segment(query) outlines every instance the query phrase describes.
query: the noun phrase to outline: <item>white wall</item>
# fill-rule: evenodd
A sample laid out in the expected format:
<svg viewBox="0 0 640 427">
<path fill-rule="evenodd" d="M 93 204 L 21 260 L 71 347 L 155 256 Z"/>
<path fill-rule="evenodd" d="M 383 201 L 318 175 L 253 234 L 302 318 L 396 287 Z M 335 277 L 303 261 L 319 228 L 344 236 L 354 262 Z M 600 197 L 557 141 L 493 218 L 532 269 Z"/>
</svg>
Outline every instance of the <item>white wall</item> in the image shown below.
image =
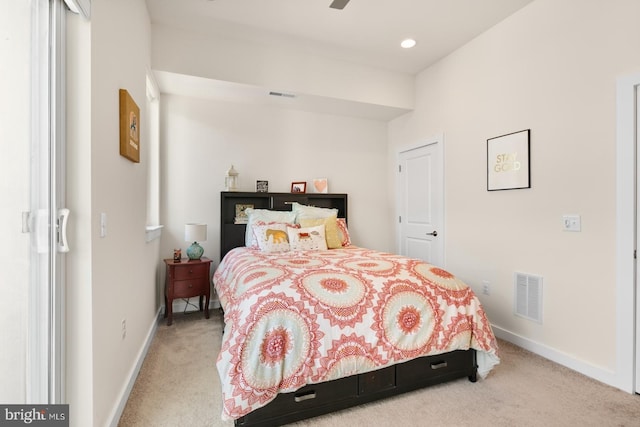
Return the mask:
<svg viewBox="0 0 640 427">
<path fill-rule="evenodd" d="M 188 243 L 183 241 L 185 222 L 203 222 L 208 224 L 208 239 L 203 245 L 206 256 L 214 260 L 214 266 L 219 262 L 220 228 L 220 192 L 224 190 L 224 175 L 233 163 L 239 174 L 239 189 L 243 191 L 255 191 L 256 180 L 268 180 L 270 192 L 289 192 L 292 181 L 310 181 L 314 178 L 327 178 L 330 192 L 349 194 L 348 207 L 350 233 L 354 244 L 384 250 L 392 250 L 392 229 L 386 226 L 390 221 L 391 209 L 386 203 L 388 188 L 384 171 L 387 159 L 386 122 L 290 110 L 264 105 L 254 105 L 199 99 L 163 94 L 161 102 L 161 156 L 162 160 L 161 207 L 162 222 L 165 227 L 162 238 L 162 257 L 171 257 L 174 248 L 186 248 Z"/>
<path fill-rule="evenodd" d="M 493 324 L 511 338 L 519 339 L 536 349 L 569 360 L 573 367 L 582 367 L 606 382 L 616 370 L 615 278 L 615 108 L 616 78 L 640 70 L 639 1 L 587 2 L 576 0 L 537 0 L 418 76 L 415 111 L 390 123 L 390 150 L 391 158 L 399 146 L 442 131 L 445 139 L 446 267 L 480 290 L 481 280 L 491 281 L 491 296 L 479 295 Z M 532 189 L 490 192 L 486 190 L 486 139 L 524 129 L 531 129 Z M 542 325 L 513 316 L 512 284 L 515 270 L 544 276 L 544 320 Z M 562 232 L 561 216 L 568 213 L 582 215 L 582 233 Z"/>
<path fill-rule="evenodd" d="M 91 262 L 92 258 L 91 213 L 91 143 L 91 91 L 91 25 L 78 16 L 67 13 L 67 113 L 67 182 L 67 206 L 70 210 L 70 219 L 68 227 L 68 237 L 71 251 L 67 254 L 66 287 L 66 382 L 67 401 L 75 408 L 73 419 L 78 421 L 78 425 L 91 422 L 93 418 L 93 388 L 94 380 L 93 376 L 92 295 L 92 281 Z"/>
<path fill-rule="evenodd" d="M 73 411 L 71 426 L 106 425 L 116 420 L 149 334 L 153 330 L 159 305 L 157 295 L 159 263 L 159 240 L 147 244 L 145 239 L 148 163 L 145 147 L 149 137 L 144 133 L 146 116 L 146 71 L 150 65 L 150 23 L 144 0 L 93 0 L 91 22 L 82 21 L 78 16 L 70 16 L 69 43 L 69 89 L 68 204 L 72 212 L 70 243 L 72 250 L 68 255 L 67 306 L 67 380 L 68 400 Z M 127 89 L 140 108 L 141 122 L 141 162 L 136 164 L 119 155 L 119 88 Z M 100 237 L 100 213 L 107 213 L 107 237 Z M 126 319 L 126 339 L 121 336 L 121 321 Z"/>
</svg>

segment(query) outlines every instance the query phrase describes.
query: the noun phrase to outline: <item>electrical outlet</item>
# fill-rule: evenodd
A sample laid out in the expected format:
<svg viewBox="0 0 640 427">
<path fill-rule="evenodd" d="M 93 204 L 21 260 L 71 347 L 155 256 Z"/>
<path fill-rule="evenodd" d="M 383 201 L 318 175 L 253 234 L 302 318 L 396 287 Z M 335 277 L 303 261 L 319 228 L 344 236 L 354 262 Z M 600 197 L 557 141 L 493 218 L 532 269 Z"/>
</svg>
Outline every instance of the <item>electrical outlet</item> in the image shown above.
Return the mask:
<svg viewBox="0 0 640 427">
<path fill-rule="evenodd" d="M 490 294 L 490 282 L 486 280 L 483 280 L 482 283 L 482 294 L 489 296 Z"/>
<path fill-rule="evenodd" d="M 124 340 L 126 337 L 126 319 L 122 319 L 121 325 L 121 329 L 122 339 Z"/>
</svg>

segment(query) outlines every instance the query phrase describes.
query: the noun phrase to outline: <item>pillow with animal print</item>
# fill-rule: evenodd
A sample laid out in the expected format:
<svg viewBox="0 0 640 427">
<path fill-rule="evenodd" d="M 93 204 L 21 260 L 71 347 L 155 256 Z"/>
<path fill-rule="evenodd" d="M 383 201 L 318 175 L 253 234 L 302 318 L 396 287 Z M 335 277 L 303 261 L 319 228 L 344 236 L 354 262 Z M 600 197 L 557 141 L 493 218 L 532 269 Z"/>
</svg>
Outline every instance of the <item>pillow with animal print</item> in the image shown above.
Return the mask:
<svg viewBox="0 0 640 427">
<path fill-rule="evenodd" d="M 254 237 L 259 249 L 265 252 L 286 252 L 290 250 L 289 242 L 286 223 L 270 223 L 258 222 L 257 224 L 253 225 Z"/>
<path fill-rule="evenodd" d="M 244 211 L 247 216 L 247 222 L 245 238 L 245 246 L 253 248 L 257 248 L 256 242 L 254 238 L 253 225 L 261 221 L 267 223 L 271 222 L 290 223 L 295 223 L 297 213 L 289 211 L 275 211 L 262 209 L 246 208 Z"/>
<path fill-rule="evenodd" d="M 303 227 L 299 228 L 289 227 L 287 231 L 289 239 L 290 251 L 327 250 L 327 246 L 325 234 L 325 224 L 317 226 L 311 227 Z"/>
</svg>

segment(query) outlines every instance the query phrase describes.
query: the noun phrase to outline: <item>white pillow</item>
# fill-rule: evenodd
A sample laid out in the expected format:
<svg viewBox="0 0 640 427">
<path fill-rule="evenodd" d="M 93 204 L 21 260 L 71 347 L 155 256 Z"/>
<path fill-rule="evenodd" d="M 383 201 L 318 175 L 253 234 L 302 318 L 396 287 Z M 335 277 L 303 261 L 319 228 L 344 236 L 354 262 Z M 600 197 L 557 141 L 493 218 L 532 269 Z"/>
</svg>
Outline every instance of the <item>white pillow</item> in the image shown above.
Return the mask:
<svg viewBox="0 0 640 427">
<path fill-rule="evenodd" d="M 250 247 L 255 246 L 256 243 L 254 239 L 253 226 L 257 221 L 263 221 L 266 223 L 274 222 L 289 223 L 295 223 L 296 213 L 292 211 L 276 211 L 261 209 L 248 208 L 244 210 L 248 219 L 245 235 L 245 246 Z"/>
<path fill-rule="evenodd" d="M 319 225 L 319 226 L 304 228 L 298 228 L 288 227 L 287 231 L 289 239 L 289 244 L 291 251 L 325 250 L 327 250 L 324 225 Z"/>
<path fill-rule="evenodd" d="M 297 220 L 302 219 L 322 218 L 326 218 L 334 216 L 337 217 L 338 213 L 338 208 L 323 208 L 311 206 L 303 205 L 293 201 L 292 206 L 292 211 L 296 213 Z"/>
<path fill-rule="evenodd" d="M 277 223 L 265 224 L 261 222 L 253 226 L 254 235 L 260 250 L 266 252 L 286 252 L 290 250 L 288 235 L 287 230 L 288 226 L 284 223 Z"/>
</svg>

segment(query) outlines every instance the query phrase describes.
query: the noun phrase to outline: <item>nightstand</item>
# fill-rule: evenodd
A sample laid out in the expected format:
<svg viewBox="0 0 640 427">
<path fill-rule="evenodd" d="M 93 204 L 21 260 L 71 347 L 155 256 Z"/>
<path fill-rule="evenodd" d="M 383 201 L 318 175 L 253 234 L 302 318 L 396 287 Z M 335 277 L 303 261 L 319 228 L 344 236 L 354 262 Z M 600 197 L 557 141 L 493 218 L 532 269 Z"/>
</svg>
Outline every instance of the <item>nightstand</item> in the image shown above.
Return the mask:
<svg viewBox="0 0 640 427">
<path fill-rule="evenodd" d="M 182 259 L 181 262 L 177 262 L 172 259 L 164 259 L 166 266 L 165 297 L 165 312 L 164 317 L 167 318 L 167 325 L 170 326 L 173 320 L 172 305 L 174 299 L 181 298 L 199 297 L 199 309 L 205 312 L 205 318 L 209 319 L 210 283 L 210 279 L 209 275 L 211 260 L 204 257 L 198 260 L 194 260 Z M 203 305 L 203 296 L 205 300 Z"/>
</svg>

